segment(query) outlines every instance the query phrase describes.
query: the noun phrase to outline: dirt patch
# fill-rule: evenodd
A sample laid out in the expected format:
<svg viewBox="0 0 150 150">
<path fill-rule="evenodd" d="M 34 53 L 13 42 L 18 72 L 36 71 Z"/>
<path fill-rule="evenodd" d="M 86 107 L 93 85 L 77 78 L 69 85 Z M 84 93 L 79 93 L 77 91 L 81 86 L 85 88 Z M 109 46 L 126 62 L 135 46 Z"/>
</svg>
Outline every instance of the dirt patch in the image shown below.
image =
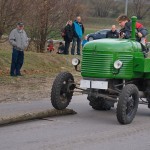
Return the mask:
<svg viewBox="0 0 150 150">
<path fill-rule="evenodd" d="M 1 82 L 0 85 L 0 103 L 5 102 L 22 101 L 30 101 L 41 100 L 44 98 L 50 98 L 51 89 L 53 82 L 55 78 L 49 77 L 15 77 L 15 79 L 13 78 L 8 82 Z M 79 80 L 79 77 L 75 78 L 76 82 L 80 81 Z"/>
<path fill-rule="evenodd" d="M 54 79 L 52 78 L 30 78 L 16 77 L 18 78 L 14 80 L 10 83 L 1 83 L 0 86 L 0 102 L 18 101 L 22 101 L 35 100 L 39 100 L 43 98 L 46 98 L 50 96 L 50 92 L 52 84 Z"/>
</svg>

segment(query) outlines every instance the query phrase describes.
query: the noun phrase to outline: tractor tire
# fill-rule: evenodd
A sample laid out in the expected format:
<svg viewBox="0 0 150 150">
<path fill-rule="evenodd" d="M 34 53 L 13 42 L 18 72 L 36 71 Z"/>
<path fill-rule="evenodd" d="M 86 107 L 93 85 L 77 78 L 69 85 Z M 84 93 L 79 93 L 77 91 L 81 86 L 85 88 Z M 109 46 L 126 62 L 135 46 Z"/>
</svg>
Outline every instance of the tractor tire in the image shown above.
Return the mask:
<svg viewBox="0 0 150 150">
<path fill-rule="evenodd" d="M 74 83 L 74 79 L 72 74 L 68 72 L 63 72 L 59 74 L 58 75 L 54 81 L 52 86 L 51 95 L 51 101 L 52 105 L 55 109 L 62 110 L 66 108 L 69 104 L 71 100 L 73 95 L 73 91 L 75 87 Z"/>
<path fill-rule="evenodd" d="M 136 114 L 138 108 L 139 98 L 139 94 L 138 90 L 136 86 L 132 84 L 129 84 L 125 86 L 122 91 L 119 97 L 119 100 L 117 106 L 117 115 L 116 113 L 118 121 L 121 124 L 130 124 L 133 120 Z"/>
<path fill-rule="evenodd" d="M 92 106 L 93 109 L 96 110 L 106 110 L 104 111 L 110 110 L 113 105 L 108 102 L 109 101 L 102 99 L 104 98 L 98 98 L 88 97 L 89 102 L 90 101 L 89 105 Z"/>
</svg>

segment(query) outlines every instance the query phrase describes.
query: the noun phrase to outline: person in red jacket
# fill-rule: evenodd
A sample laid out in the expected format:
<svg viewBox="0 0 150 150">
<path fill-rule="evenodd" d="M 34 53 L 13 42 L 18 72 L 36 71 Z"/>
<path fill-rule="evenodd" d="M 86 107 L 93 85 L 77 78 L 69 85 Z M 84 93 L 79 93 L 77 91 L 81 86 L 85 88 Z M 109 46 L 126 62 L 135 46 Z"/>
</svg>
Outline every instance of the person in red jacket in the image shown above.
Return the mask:
<svg viewBox="0 0 150 150">
<path fill-rule="evenodd" d="M 48 46 L 47 47 L 47 51 L 51 53 L 51 52 L 55 50 L 54 47 L 53 40 L 50 40 Z"/>
</svg>

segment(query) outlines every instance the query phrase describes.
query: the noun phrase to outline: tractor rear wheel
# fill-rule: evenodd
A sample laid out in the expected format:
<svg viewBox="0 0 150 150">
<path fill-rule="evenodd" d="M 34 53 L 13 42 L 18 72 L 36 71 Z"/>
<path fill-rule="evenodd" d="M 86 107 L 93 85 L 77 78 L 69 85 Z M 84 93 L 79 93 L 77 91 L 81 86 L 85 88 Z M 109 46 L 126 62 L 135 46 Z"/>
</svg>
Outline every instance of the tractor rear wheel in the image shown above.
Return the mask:
<svg viewBox="0 0 150 150">
<path fill-rule="evenodd" d="M 113 104 L 112 103 L 108 101 L 103 98 L 99 98 L 89 97 L 88 95 L 88 99 L 90 102 L 89 103 L 90 107 L 91 105 L 93 109 L 96 110 L 105 110 L 106 111 L 111 109 L 112 106 L 113 108 Z"/>
</svg>

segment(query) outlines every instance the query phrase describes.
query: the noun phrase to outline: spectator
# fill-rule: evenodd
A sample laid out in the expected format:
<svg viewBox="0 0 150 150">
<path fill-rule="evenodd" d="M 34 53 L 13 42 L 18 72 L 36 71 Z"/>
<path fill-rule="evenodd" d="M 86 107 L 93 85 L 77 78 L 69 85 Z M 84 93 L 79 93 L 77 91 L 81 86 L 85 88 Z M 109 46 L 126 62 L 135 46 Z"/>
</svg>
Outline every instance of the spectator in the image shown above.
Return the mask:
<svg viewBox="0 0 150 150">
<path fill-rule="evenodd" d="M 65 48 L 64 44 L 61 42 L 60 41 L 58 49 L 57 54 L 64 54 Z"/>
<path fill-rule="evenodd" d="M 81 17 L 79 15 L 75 21 L 74 20 L 73 27 L 73 32 L 74 30 L 73 39 L 71 51 L 71 53 L 73 56 L 75 52 L 75 48 L 77 42 L 77 55 L 80 55 L 80 49 L 82 36 L 84 33 L 84 27 L 81 21 Z"/>
<path fill-rule="evenodd" d="M 117 30 L 116 31 L 116 26 L 114 25 L 113 24 L 111 30 L 107 32 L 106 37 L 107 38 L 119 38 L 119 34 Z"/>
<path fill-rule="evenodd" d="M 124 38 L 127 39 L 131 37 L 131 22 L 129 18 L 125 15 L 120 15 L 117 19 L 118 22 L 121 27 L 120 33 L 119 37 L 120 35 L 120 38 Z M 137 29 L 136 39 L 138 42 L 142 42 L 140 43 L 144 45 L 147 43 L 145 43 L 146 39 L 146 36 L 148 33 L 147 29 L 145 28 L 144 27 L 141 23 L 137 22 L 136 23 L 136 31 Z"/>
<path fill-rule="evenodd" d="M 10 35 L 9 36 L 9 41 L 12 46 L 13 51 L 12 54 L 12 59 L 10 73 L 11 76 L 21 76 L 21 72 L 20 71 L 24 62 L 24 53 L 25 47 L 26 49 L 29 43 L 28 42 L 28 38 L 26 33 L 24 29 L 24 24 L 22 22 L 18 22 L 20 23 L 17 23 L 17 27 L 11 31 Z"/>
<path fill-rule="evenodd" d="M 47 51 L 51 53 L 51 52 L 55 50 L 54 47 L 53 40 L 49 40 L 51 41 L 47 41 L 49 42 L 47 47 Z"/>
<path fill-rule="evenodd" d="M 73 36 L 73 31 L 72 22 L 73 21 L 69 20 L 66 25 L 64 30 L 65 34 L 64 36 L 65 46 L 64 54 L 68 55 L 69 53 L 70 42 L 72 42 Z"/>
<path fill-rule="evenodd" d="M 84 38 L 84 39 L 81 44 L 82 45 L 82 49 L 87 42 L 88 42 L 87 37 L 86 35 Z"/>
</svg>

